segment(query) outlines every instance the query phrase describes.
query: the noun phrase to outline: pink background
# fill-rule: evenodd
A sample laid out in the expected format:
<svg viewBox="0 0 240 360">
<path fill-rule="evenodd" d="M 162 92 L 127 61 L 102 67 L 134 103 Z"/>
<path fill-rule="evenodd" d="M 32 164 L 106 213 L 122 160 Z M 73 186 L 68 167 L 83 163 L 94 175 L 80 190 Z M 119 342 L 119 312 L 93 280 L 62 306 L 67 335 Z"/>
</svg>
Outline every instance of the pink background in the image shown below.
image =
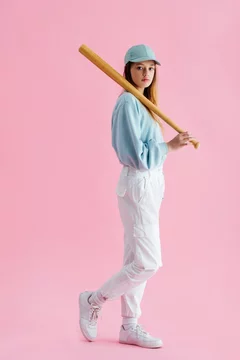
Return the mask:
<svg viewBox="0 0 240 360">
<path fill-rule="evenodd" d="M 239 56 L 240 6 L 238 1 L 224 0 L 112 1 L 32 1 L 2 0 L 0 6 L 1 86 L 0 129 L 1 165 L 0 208 L 0 285 L 0 356 L 1 360 L 30 359 L 118 359 L 132 355 L 144 360 L 150 354 L 148 350 L 117 344 L 120 322 L 120 300 L 107 303 L 100 318 L 99 340 L 94 344 L 85 343 L 80 333 L 78 323 L 78 295 L 80 291 L 96 288 L 122 266 L 123 232 L 118 212 L 115 188 L 121 167 L 111 146 L 111 112 L 121 88 L 77 51 L 83 42 L 122 74 L 123 58 L 127 49 L 134 44 L 145 43 L 151 46 L 162 63 L 159 74 L 159 108 L 180 126 L 192 132 L 202 144 L 198 151 L 191 147 L 169 155 L 165 163 L 166 192 L 161 211 L 161 230 L 164 267 L 149 282 L 143 302 L 143 314 L 140 320 L 147 330 L 163 339 L 164 349 L 151 351 L 151 359 L 188 360 L 239 359 L 239 324 L 240 320 L 239 259 L 239 113 L 237 104 L 240 89 Z M 177 134 L 166 125 L 165 140 L 169 140 Z"/>
</svg>

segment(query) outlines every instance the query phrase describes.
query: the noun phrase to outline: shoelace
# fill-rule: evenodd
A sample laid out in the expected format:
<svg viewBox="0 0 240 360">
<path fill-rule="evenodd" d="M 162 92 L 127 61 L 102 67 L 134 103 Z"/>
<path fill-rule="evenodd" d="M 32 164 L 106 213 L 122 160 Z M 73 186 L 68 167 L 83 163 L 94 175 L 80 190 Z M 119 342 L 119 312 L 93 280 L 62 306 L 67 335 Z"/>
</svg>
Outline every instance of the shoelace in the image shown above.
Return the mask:
<svg viewBox="0 0 240 360">
<path fill-rule="evenodd" d="M 140 324 L 138 324 L 135 328 L 134 330 L 136 331 L 138 337 L 139 336 L 147 336 L 150 334 L 144 330 Z"/>
<path fill-rule="evenodd" d="M 97 322 L 99 315 L 101 309 L 99 309 L 101 308 L 95 305 L 92 305 L 90 309 L 89 316 L 89 321 L 92 326 L 95 326 Z"/>
</svg>

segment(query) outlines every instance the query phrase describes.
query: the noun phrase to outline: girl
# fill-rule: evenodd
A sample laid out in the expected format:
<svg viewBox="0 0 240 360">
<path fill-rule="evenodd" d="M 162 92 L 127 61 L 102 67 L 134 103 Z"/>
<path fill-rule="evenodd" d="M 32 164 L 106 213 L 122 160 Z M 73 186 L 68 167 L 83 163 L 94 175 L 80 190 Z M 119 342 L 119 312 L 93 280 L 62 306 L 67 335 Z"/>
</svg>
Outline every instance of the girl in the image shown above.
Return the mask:
<svg viewBox="0 0 240 360">
<path fill-rule="evenodd" d="M 188 144 L 194 138 L 187 132 L 178 135 L 167 143 L 163 141 L 162 130 L 162 125 L 155 115 L 130 93 L 125 91 L 119 97 L 114 108 L 112 118 L 112 145 L 120 162 L 123 166 L 116 189 L 118 197 L 118 205 L 121 219 L 124 229 L 124 257 L 122 269 L 108 280 L 97 291 L 87 291 L 80 294 L 79 298 L 80 320 L 80 327 L 83 334 L 88 341 L 95 341 L 97 334 L 97 324 L 98 316 L 103 304 L 107 301 L 121 296 L 121 312 L 123 321 L 120 329 L 119 342 L 125 344 L 130 344 L 148 348 L 157 348 L 163 345 L 162 340 L 151 336 L 138 323 L 138 319 L 141 314 L 140 306 L 147 280 L 151 278 L 162 265 L 159 226 L 159 211 L 164 194 L 165 186 L 163 170 L 163 164 L 169 152 L 179 149 Z M 127 52 L 124 59 L 125 64 L 124 73 L 125 78 L 150 100 L 156 105 L 156 66 L 160 64 L 151 48 L 144 44 L 131 47 Z"/>
</svg>

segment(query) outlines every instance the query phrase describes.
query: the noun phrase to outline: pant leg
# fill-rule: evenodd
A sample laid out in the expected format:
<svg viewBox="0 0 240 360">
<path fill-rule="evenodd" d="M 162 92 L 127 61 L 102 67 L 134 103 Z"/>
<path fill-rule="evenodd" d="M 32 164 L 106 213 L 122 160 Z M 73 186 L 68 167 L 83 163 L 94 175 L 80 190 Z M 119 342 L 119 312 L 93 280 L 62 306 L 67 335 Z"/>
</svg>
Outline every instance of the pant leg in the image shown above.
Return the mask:
<svg viewBox="0 0 240 360">
<path fill-rule="evenodd" d="M 124 294 L 121 297 L 121 313 L 122 317 L 136 317 L 136 318 L 140 317 L 141 313 L 141 309 L 140 305 L 144 292 L 147 282 L 148 281 L 146 281 L 141 284 L 129 290 Z M 128 237 L 126 231 L 124 234 L 124 248 L 123 265 L 126 265 L 130 263 L 134 260 L 134 255 L 131 248 L 131 238 Z"/>
<path fill-rule="evenodd" d="M 158 268 L 162 266 L 159 232 L 159 211 L 162 198 L 161 186 L 159 182 L 160 174 L 149 177 L 141 174 L 141 179 L 136 176 L 124 176 L 120 182 L 118 197 L 118 201 L 120 214 L 125 231 L 131 240 L 130 244 L 133 255 L 133 261 L 126 265 L 117 273 L 104 283 L 102 287 L 98 290 L 105 299 L 114 299 L 137 287 L 145 282 L 155 274 Z"/>
</svg>

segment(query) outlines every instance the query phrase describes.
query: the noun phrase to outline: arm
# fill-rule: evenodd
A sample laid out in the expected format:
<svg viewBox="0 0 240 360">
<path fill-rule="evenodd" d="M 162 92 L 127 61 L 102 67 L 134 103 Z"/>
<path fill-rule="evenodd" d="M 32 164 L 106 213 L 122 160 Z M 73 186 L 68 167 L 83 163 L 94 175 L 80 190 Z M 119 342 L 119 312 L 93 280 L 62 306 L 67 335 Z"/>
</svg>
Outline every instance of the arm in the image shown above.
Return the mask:
<svg viewBox="0 0 240 360">
<path fill-rule="evenodd" d="M 143 143 L 141 139 L 141 133 L 139 117 L 135 104 L 125 100 L 119 107 L 114 119 L 112 129 L 112 143 L 119 158 L 122 163 L 140 170 L 144 169 L 146 170 L 154 168 L 162 165 L 166 157 L 168 151 L 168 147 L 165 142 L 161 143 L 156 142 L 154 139 L 150 139 L 147 143 Z"/>
</svg>

